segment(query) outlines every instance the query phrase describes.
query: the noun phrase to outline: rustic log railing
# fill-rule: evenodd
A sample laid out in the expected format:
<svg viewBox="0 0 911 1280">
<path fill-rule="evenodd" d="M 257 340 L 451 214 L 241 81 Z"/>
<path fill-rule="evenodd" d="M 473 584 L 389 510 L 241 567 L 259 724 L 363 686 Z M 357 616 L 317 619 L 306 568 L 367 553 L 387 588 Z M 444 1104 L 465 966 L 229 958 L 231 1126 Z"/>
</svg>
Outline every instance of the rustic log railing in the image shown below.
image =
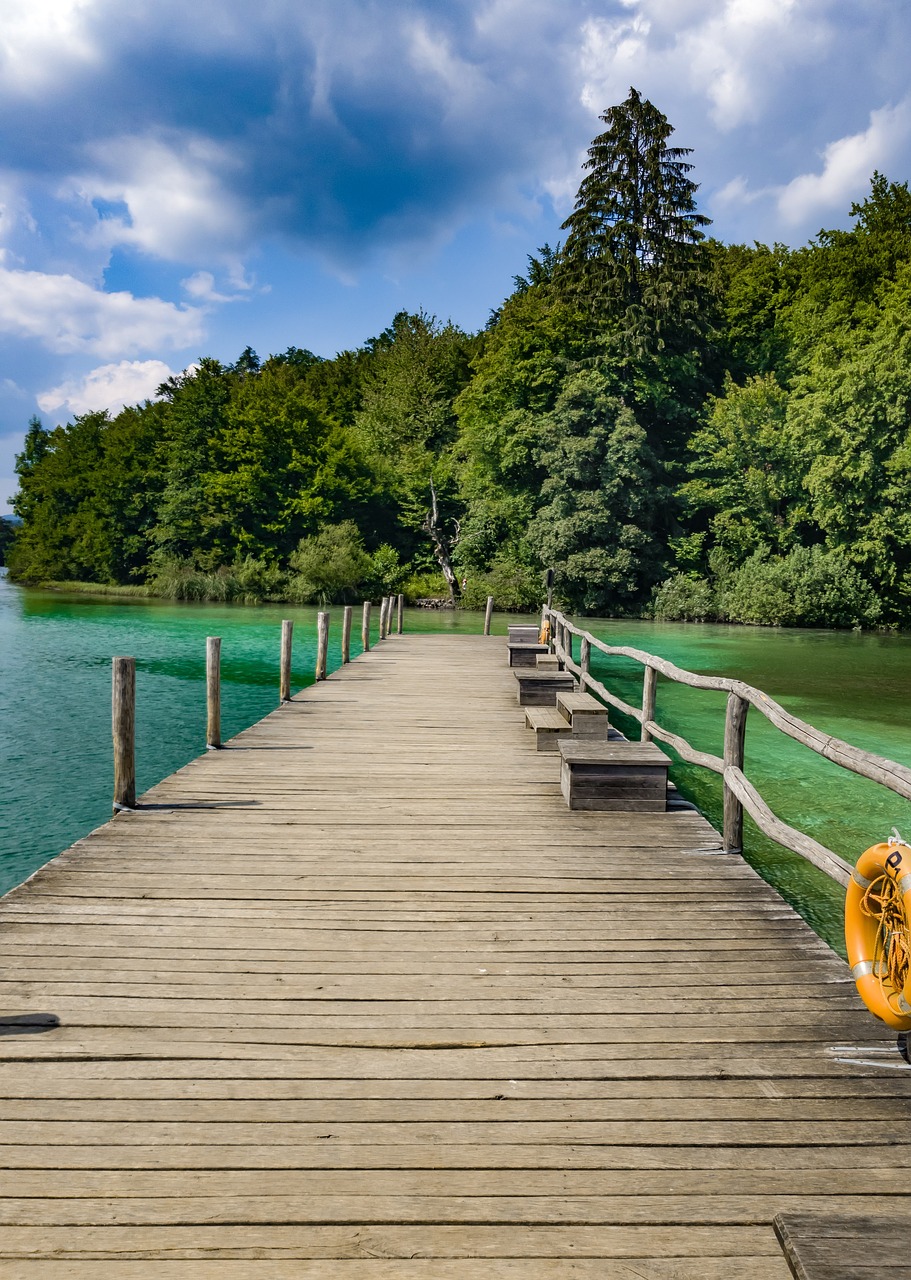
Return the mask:
<svg viewBox="0 0 911 1280">
<path fill-rule="evenodd" d="M 564 614 L 545 605 L 542 618 L 551 624 L 551 646 L 566 668 L 579 678 L 581 686 L 640 725 L 642 742 L 656 739 L 672 747 L 682 760 L 710 770 L 722 776 L 724 792 L 723 840 L 725 851 L 742 853 L 744 808 L 766 836 L 812 863 L 844 887 L 851 878 L 852 865 L 830 849 L 776 817 L 743 772 L 747 710 L 752 706 L 780 731 L 839 766 L 882 785 L 906 799 L 911 799 L 911 768 L 859 748 L 824 733 L 790 713 L 761 690 L 734 678 L 698 675 L 655 655 L 633 647 L 609 645 L 569 621 Z M 655 719 L 657 675 L 694 688 L 728 693 L 723 757 L 695 749 L 684 738 L 659 725 Z M 624 657 L 639 663 L 644 667 L 642 704 L 636 708 L 614 694 L 590 673 L 592 647 L 609 656 Z M 581 639 L 580 661 L 574 661 L 573 637 Z"/>
</svg>

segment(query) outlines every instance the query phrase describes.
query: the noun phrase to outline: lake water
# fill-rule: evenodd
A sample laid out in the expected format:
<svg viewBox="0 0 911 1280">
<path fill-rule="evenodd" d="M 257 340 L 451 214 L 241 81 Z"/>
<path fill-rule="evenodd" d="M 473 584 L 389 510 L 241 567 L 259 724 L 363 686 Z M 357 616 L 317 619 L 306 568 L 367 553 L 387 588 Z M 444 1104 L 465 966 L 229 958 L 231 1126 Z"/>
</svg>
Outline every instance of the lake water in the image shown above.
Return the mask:
<svg viewBox="0 0 911 1280">
<path fill-rule="evenodd" d="M 137 773 L 140 792 L 176 769 L 205 748 L 205 636 L 222 635 L 222 720 L 226 739 L 277 706 L 280 624 L 283 616 L 295 619 L 293 689 L 310 684 L 315 660 L 315 609 L 178 604 L 138 598 L 94 598 L 18 588 L 0 580 L 0 893 L 23 880 L 49 858 L 109 817 L 111 792 L 110 659 L 117 653 L 137 658 Z M 636 645 L 696 672 L 736 676 L 754 684 L 824 731 L 911 766 L 911 637 L 587 619 L 589 630 L 610 643 Z M 869 845 L 886 837 L 894 824 L 911 836 L 911 804 L 825 761 L 781 734 L 753 709 L 748 718 L 746 772 L 778 815 L 853 861 Z M 831 944 L 842 950 L 842 891 L 822 874 L 760 836 L 747 820 L 746 856 Z M 721 754 L 725 695 L 687 689 L 660 678 L 657 720 L 700 748 Z M 720 825 L 721 781 L 696 767 L 677 765 L 673 775 L 682 791 Z M 642 696 L 639 664 L 594 654 L 593 672 L 634 705 Z M 407 611 L 408 630 L 482 630 L 481 614 Z M 339 609 L 334 610 L 329 669 L 339 666 Z M 356 609 L 352 653 L 360 653 L 360 620 Z M 504 633 L 510 617 L 496 614 L 493 631 Z"/>
</svg>

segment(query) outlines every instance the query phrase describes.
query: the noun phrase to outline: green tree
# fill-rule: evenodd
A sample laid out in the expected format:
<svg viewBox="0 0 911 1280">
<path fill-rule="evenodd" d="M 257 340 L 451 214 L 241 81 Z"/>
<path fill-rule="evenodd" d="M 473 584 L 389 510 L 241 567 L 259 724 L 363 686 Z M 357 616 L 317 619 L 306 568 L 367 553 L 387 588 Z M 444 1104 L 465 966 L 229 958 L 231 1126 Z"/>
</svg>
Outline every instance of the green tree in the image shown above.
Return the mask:
<svg viewBox="0 0 911 1280">
<path fill-rule="evenodd" d="M 359 531 L 351 520 L 334 525 L 327 525 L 319 533 L 302 539 L 290 558 L 290 566 L 295 576 L 291 579 L 291 593 L 303 602 L 334 603 L 354 599 L 357 589 L 370 575 L 372 566 Z"/>
<path fill-rule="evenodd" d="M 745 386 L 739 387 L 728 377 L 722 396 L 710 398 L 706 420 L 689 442 L 691 458 L 688 468 L 692 478 L 681 486 L 679 496 L 700 527 L 709 530 L 708 546 L 719 546 L 735 564 L 762 548 L 782 554 L 800 540 L 801 527 L 808 523 L 806 495 L 802 486 L 806 466 L 787 423 L 788 396 L 771 374 L 749 378 Z"/>
<path fill-rule="evenodd" d="M 688 176 L 693 167 L 685 160 L 691 149 L 668 146 L 673 129 L 664 115 L 633 88 L 625 101 L 604 111 L 600 119 L 608 126 L 590 145 L 574 211 L 562 226 L 569 232 L 563 250 L 560 278 L 599 314 L 618 326 L 625 358 L 633 360 L 645 353 L 683 350 L 702 334 L 705 317 L 707 260 L 698 249 L 710 220 L 696 211 L 696 185 Z"/>
<path fill-rule="evenodd" d="M 660 551 L 655 535 L 658 513 L 667 496 L 660 481 L 657 462 L 633 413 L 615 396 L 611 382 L 599 370 L 585 369 L 568 379 L 552 412 L 541 419 L 541 441 L 537 455 L 547 475 L 542 488 L 543 503 L 531 523 L 528 537 L 541 562 L 555 567 L 559 591 L 571 606 L 590 612 L 629 612 L 644 598 L 660 575 Z"/>
<path fill-rule="evenodd" d="M 18 524 L 5 517 L 0 516 L 0 565 L 5 565 L 7 562 L 7 556 L 16 534 Z"/>
<path fill-rule="evenodd" d="M 788 425 L 805 464 L 809 514 L 830 547 L 839 550 L 882 595 L 888 620 L 905 620 L 911 603 L 911 507 L 907 501 L 911 482 L 911 261 L 900 268 L 896 279 L 884 293 L 875 325 L 833 331 L 814 350 L 806 373 L 796 381 L 789 404 Z"/>
<path fill-rule="evenodd" d="M 207 357 L 200 360 L 196 369 L 167 381 L 158 390 L 168 401 L 167 430 L 159 449 L 160 466 L 164 476 L 164 488 L 158 508 L 156 522 L 150 534 L 152 564 L 156 566 L 175 561 L 187 562 L 204 569 L 213 569 L 233 558 L 220 514 L 212 509 L 205 479 L 213 471 L 213 444 L 226 431 L 227 414 L 234 378 L 217 360 Z"/>
<path fill-rule="evenodd" d="M 362 408 L 356 419 L 358 431 L 366 446 L 375 469 L 397 509 L 399 524 L 411 535 L 409 551 L 418 550 L 420 535 L 427 539 L 425 556 L 436 560 L 447 581 L 452 599 L 459 593 L 453 562 L 453 551 L 459 540 L 460 507 L 453 450 L 458 432 L 454 400 L 468 380 L 474 343 L 453 324 L 441 324 L 431 315 L 400 312 L 391 326 L 376 342 L 363 385 Z"/>
</svg>

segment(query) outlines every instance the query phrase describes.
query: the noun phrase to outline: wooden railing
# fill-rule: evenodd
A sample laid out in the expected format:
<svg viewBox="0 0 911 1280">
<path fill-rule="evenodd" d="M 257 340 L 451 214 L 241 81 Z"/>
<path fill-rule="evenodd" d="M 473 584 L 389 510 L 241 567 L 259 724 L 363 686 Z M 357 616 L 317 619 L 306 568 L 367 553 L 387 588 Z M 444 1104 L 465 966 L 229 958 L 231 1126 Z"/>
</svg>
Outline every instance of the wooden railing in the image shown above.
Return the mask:
<svg viewBox="0 0 911 1280">
<path fill-rule="evenodd" d="M 748 710 L 752 706 L 783 733 L 841 767 L 884 786 L 906 799 L 911 799 L 911 769 L 826 734 L 788 712 L 764 692 L 740 680 L 695 674 L 655 655 L 632 647 L 609 645 L 569 621 L 564 614 L 545 605 L 542 618 L 551 624 L 551 647 L 584 688 L 641 725 L 641 741 L 658 740 L 672 747 L 681 759 L 719 774 L 723 780 L 723 844 L 728 852 L 742 852 L 744 808 L 766 836 L 808 860 L 844 887 L 851 878 L 852 865 L 827 847 L 777 818 L 744 774 L 745 729 Z M 726 692 L 728 696 L 722 757 L 694 749 L 684 738 L 662 727 L 655 719 L 657 675 L 697 689 Z M 615 695 L 590 673 L 592 647 L 607 655 L 628 658 L 643 665 L 643 690 L 641 706 L 636 708 Z M 573 637 L 581 638 L 579 661 L 574 661 Z"/>
</svg>

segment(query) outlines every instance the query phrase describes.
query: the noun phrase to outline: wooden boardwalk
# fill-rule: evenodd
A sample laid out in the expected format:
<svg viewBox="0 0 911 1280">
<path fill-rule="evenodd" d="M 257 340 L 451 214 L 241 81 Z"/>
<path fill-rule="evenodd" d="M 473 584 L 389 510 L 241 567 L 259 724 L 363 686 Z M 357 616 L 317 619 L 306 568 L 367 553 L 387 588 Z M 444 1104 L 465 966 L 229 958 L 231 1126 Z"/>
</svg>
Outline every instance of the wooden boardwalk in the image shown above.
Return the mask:
<svg viewBox="0 0 911 1280">
<path fill-rule="evenodd" d="M 534 752 L 498 638 L 397 635 L 235 739 L 228 750 L 201 757 L 146 795 L 141 813 L 118 816 L 0 902 L 3 1010 L 0 1022 L 0 1274 L 6 1279 L 356 1280 L 596 1277 L 603 1280 L 784 1280 L 790 1274 L 771 1226 L 775 1213 L 908 1212 L 911 1175 L 911 1074 L 859 1002 L 844 966 L 742 861 L 720 854 L 717 834 L 694 812 L 630 816 L 567 811 L 559 792 L 557 757 Z"/>
</svg>

